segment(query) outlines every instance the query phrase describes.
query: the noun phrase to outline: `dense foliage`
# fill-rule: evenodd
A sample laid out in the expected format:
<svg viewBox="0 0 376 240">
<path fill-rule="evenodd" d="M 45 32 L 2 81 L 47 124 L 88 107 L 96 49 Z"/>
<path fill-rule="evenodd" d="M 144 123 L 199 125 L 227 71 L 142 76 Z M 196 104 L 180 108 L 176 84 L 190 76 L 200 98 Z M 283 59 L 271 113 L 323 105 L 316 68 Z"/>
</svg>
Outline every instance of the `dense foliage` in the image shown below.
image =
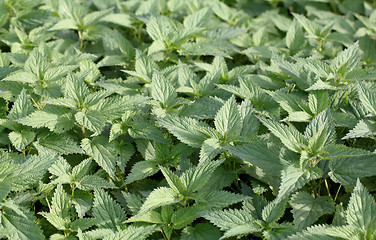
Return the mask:
<svg viewBox="0 0 376 240">
<path fill-rule="evenodd" d="M 80 0 L 0 0 L 0 239 L 81 239 L 133 240 L 152 239 L 211 240 L 224 239 L 316 239 L 321 240 L 344 239 L 376 239 L 376 206 L 373 194 L 376 188 L 376 2 L 356 0 L 146 0 Z"/>
</svg>

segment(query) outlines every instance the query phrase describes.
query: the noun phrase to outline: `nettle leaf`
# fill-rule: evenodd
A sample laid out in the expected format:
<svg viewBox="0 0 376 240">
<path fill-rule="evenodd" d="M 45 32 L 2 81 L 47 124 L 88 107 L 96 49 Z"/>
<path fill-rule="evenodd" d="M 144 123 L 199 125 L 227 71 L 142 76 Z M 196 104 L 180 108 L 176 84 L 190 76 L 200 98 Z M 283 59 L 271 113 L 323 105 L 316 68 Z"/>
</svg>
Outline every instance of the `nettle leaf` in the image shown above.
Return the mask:
<svg viewBox="0 0 376 240">
<path fill-rule="evenodd" d="M 42 229 L 39 227 L 35 221 L 37 219 L 30 213 L 26 213 L 26 218 L 19 215 L 11 210 L 5 210 L 5 214 L 1 214 L 1 223 L 2 227 L 9 231 L 4 234 L 10 239 L 18 239 L 25 240 L 32 239 L 39 240 L 45 239 Z"/>
<path fill-rule="evenodd" d="M 48 133 L 42 135 L 42 134 L 38 136 L 38 140 L 37 142 L 39 145 L 54 151 L 60 154 L 69 154 L 80 153 L 84 153 L 84 152 L 73 139 L 69 138 L 68 136 L 55 134 L 56 133 Z"/>
<path fill-rule="evenodd" d="M 33 112 L 34 110 L 33 106 L 27 94 L 25 89 L 23 89 L 18 96 L 16 100 L 13 105 L 12 109 L 9 111 L 8 118 L 11 120 L 16 120 L 25 117 Z"/>
<path fill-rule="evenodd" d="M 180 117 L 166 116 L 166 117 L 158 119 L 158 121 L 161 125 L 169 130 L 175 136 L 181 141 L 193 147 L 201 147 L 202 143 L 208 138 L 206 134 L 203 133 L 198 130 L 199 127 L 209 127 L 204 123 L 196 120 L 192 118 L 184 117 Z"/>
<path fill-rule="evenodd" d="M 181 240 L 216 240 L 220 238 L 221 237 L 221 233 L 220 232 L 217 228 L 212 225 L 208 223 L 199 223 L 193 227 L 189 226 L 184 229 L 183 228 Z"/>
<path fill-rule="evenodd" d="M 17 120 L 20 123 L 34 128 L 38 128 L 47 127 L 51 131 L 58 133 L 62 133 L 70 130 L 74 126 L 74 122 L 72 114 L 70 110 L 62 107 L 54 106 L 47 106 L 41 110 L 36 111 L 25 117 Z"/>
<path fill-rule="evenodd" d="M 273 134 L 279 138 L 286 147 L 292 151 L 299 153 L 304 150 L 307 146 L 308 142 L 305 136 L 303 135 L 296 129 L 274 121 L 269 119 L 259 118 L 259 119 Z"/>
<path fill-rule="evenodd" d="M 103 190 L 97 188 L 94 192 L 94 200 L 92 212 L 93 216 L 98 220 L 97 226 L 111 229 L 115 232 L 121 224 L 127 219 L 125 211 L 122 208 L 115 200 L 113 200 L 111 196 Z"/>
<path fill-rule="evenodd" d="M 103 136 L 97 136 L 90 140 L 90 139 L 86 138 L 81 141 L 81 147 L 88 155 L 93 157 L 93 158 L 98 164 L 100 166 L 108 173 L 111 178 L 114 178 L 116 169 L 115 168 L 117 159 L 113 145 L 109 143 L 107 138 Z"/>
<path fill-rule="evenodd" d="M 293 210 L 292 210 L 294 218 L 294 223 L 297 227 L 300 230 L 304 229 L 313 224 L 320 217 L 325 214 L 330 214 L 334 212 L 334 203 L 332 199 L 328 196 L 322 196 L 315 199 L 315 198 L 306 192 L 301 192 L 294 194 L 289 202 Z"/>
<path fill-rule="evenodd" d="M 277 199 L 271 202 L 264 207 L 262 213 L 262 219 L 267 223 L 272 223 L 277 221 L 281 218 L 284 213 L 286 207 L 287 199 L 287 198 L 280 201 Z"/>
<path fill-rule="evenodd" d="M 272 176 L 279 176 L 284 167 L 288 162 L 282 158 L 281 153 L 281 149 L 274 145 L 268 144 L 263 141 L 257 141 L 252 143 L 235 146 L 226 147 L 231 153 L 239 157 L 245 161 L 250 163 L 260 168 L 267 173 Z"/>
<path fill-rule="evenodd" d="M 28 145 L 33 141 L 36 135 L 34 132 L 30 131 L 23 131 L 19 132 L 17 131 L 13 131 L 9 133 L 8 137 L 14 147 L 19 151 L 21 151 Z"/>
<path fill-rule="evenodd" d="M 302 169 L 298 166 L 294 165 L 290 165 L 285 167 L 286 168 L 282 171 L 281 182 L 282 180 L 279 190 L 277 198 L 281 200 L 288 196 L 293 192 L 301 188 L 302 187 L 307 183 L 312 180 L 317 179 L 321 177 L 323 173 L 321 169 L 317 167 L 312 167 L 308 169 Z"/>
<path fill-rule="evenodd" d="M 346 217 L 347 221 L 347 224 L 352 225 L 360 229 L 364 234 L 366 236 L 372 233 L 376 228 L 376 217 L 375 219 L 376 212 L 376 208 L 375 199 L 370 195 L 365 187 L 361 183 L 358 179 L 355 187 L 352 194 L 348 205 Z"/>
<path fill-rule="evenodd" d="M 373 176 L 376 174 L 372 170 L 375 166 L 375 160 L 376 156 L 374 153 L 368 152 L 369 155 L 365 154 L 361 154 L 360 156 L 349 156 L 344 152 L 340 154 L 333 159 L 330 160 L 329 165 L 330 172 L 328 173 L 330 177 L 333 181 L 338 182 L 344 185 L 351 185 L 356 183 L 356 179 L 360 177 Z"/>
<path fill-rule="evenodd" d="M 217 130 L 222 134 L 224 138 L 229 135 L 239 135 L 241 130 L 242 124 L 241 118 L 239 113 L 237 104 L 236 104 L 234 96 L 232 96 L 223 106 L 217 113 L 214 119 L 214 123 Z"/>
<path fill-rule="evenodd" d="M 358 90 L 359 98 L 361 102 L 368 112 L 372 114 L 374 117 L 376 114 L 376 93 L 371 92 L 370 90 L 366 88 L 364 84 L 362 82 L 358 82 L 357 88 Z"/>
<path fill-rule="evenodd" d="M 155 71 L 153 74 L 152 83 L 151 85 L 152 87 L 151 93 L 153 98 L 154 99 L 158 101 L 162 104 L 162 108 L 167 108 L 174 105 L 176 102 L 177 93 L 176 93 L 175 89 L 167 79 L 160 73 Z"/>
<path fill-rule="evenodd" d="M 201 216 L 208 220 L 215 225 L 221 229 L 219 230 L 225 231 L 225 234 L 219 239 L 224 239 L 230 237 L 240 235 L 244 235 L 252 233 L 261 231 L 261 227 L 258 222 L 254 220 L 250 214 L 242 210 L 236 210 L 230 209 L 228 210 L 220 210 L 202 213 Z"/>
<path fill-rule="evenodd" d="M 153 190 L 147 198 L 140 209 L 140 210 L 137 215 L 141 215 L 146 214 L 146 213 L 159 207 L 177 203 L 181 200 L 179 194 L 174 190 L 170 188 L 162 187 Z"/>
<path fill-rule="evenodd" d="M 137 226 L 139 227 L 133 226 L 129 226 L 127 229 L 116 232 L 113 236 L 111 235 L 107 237 L 103 238 L 106 240 L 115 240 L 119 239 L 136 240 L 141 240 L 145 239 L 150 235 L 157 230 L 156 226 L 152 225 L 150 226 Z"/>
<path fill-rule="evenodd" d="M 220 164 L 223 163 L 224 159 L 220 160 L 214 161 L 205 161 L 201 162 L 195 167 L 190 169 L 183 173 L 181 177 L 181 179 L 186 188 L 187 192 L 194 192 L 198 190 L 205 185 L 205 184 L 209 179 L 211 175 Z"/>
</svg>

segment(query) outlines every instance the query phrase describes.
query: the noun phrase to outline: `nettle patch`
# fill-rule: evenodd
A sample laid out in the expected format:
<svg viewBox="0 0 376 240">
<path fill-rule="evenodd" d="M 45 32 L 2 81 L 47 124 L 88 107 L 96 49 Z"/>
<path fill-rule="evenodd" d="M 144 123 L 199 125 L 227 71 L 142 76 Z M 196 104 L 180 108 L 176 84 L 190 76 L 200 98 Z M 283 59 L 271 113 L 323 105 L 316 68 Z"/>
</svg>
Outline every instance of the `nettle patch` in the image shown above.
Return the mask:
<svg viewBox="0 0 376 240">
<path fill-rule="evenodd" d="M 153 239 L 211 240 L 226 239 L 316 239 L 321 240 L 344 239 L 376 239 L 376 206 L 373 194 L 376 189 L 376 3 L 372 1 L 332 0 L 205 1 L 187 0 L 78 1 L 62 0 L 0 0 L 0 239 L 80 239 L 132 240 Z"/>
</svg>

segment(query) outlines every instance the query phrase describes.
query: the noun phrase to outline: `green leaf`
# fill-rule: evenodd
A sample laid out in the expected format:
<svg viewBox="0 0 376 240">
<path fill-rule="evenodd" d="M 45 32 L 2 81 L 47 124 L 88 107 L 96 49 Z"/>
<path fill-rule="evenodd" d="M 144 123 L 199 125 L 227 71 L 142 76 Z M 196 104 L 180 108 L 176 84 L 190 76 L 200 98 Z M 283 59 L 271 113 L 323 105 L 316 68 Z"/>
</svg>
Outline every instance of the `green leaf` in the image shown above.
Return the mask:
<svg viewBox="0 0 376 240">
<path fill-rule="evenodd" d="M 222 151 L 222 147 L 220 141 L 217 139 L 211 138 L 207 138 L 203 143 L 200 152 L 200 162 L 205 161 L 209 161 L 216 157 L 216 155 Z"/>
<path fill-rule="evenodd" d="M 373 232 L 376 228 L 376 208 L 375 199 L 370 195 L 365 187 L 361 183 L 358 178 L 356 185 L 352 194 L 348 205 L 347 214 L 347 223 L 354 226 L 358 228 L 366 235 L 368 235 Z"/>
<path fill-rule="evenodd" d="M 51 205 L 51 214 L 61 217 L 62 219 L 69 218 L 70 218 L 70 210 L 72 206 L 71 203 L 70 199 L 66 192 L 64 190 L 62 186 L 63 185 L 58 185 L 52 198 Z"/>
<path fill-rule="evenodd" d="M 262 218 L 265 222 L 270 224 L 271 223 L 277 222 L 283 215 L 286 207 L 287 199 L 286 197 L 285 199 L 278 201 L 278 199 L 275 200 L 267 204 L 263 209 L 262 214 Z"/>
<path fill-rule="evenodd" d="M 153 175 L 159 171 L 158 162 L 154 161 L 140 161 L 133 165 L 131 171 L 127 176 L 126 181 L 125 179 L 125 184 L 129 184 L 135 181 L 143 179 L 149 176 Z"/>
<path fill-rule="evenodd" d="M 303 27 L 311 36 L 316 37 L 320 36 L 320 34 L 321 30 L 319 25 L 312 21 L 302 15 L 296 14 L 297 13 L 292 13 L 293 15 L 297 20 Z"/>
<path fill-rule="evenodd" d="M 34 128 L 38 128 L 47 127 L 51 131 L 58 133 L 62 133 L 70 130 L 74 125 L 73 117 L 70 110 L 62 107 L 54 106 L 47 106 L 41 110 L 36 111 L 25 117 L 16 121 L 25 125 L 30 126 Z"/>
<path fill-rule="evenodd" d="M 203 8 L 191 14 L 186 17 L 185 18 L 183 23 L 185 28 L 191 29 L 205 27 L 205 26 L 209 20 L 210 16 L 211 16 L 212 12 L 211 8 Z"/>
<path fill-rule="evenodd" d="M 260 168 L 265 172 L 272 176 L 279 176 L 284 167 L 288 162 L 283 158 L 280 147 L 272 144 L 269 144 L 263 141 L 257 141 L 252 143 L 234 146 L 229 146 L 225 148 L 231 152 L 231 153 L 239 157 L 245 161 L 250 163 Z"/>
<path fill-rule="evenodd" d="M 105 121 L 101 114 L 101 112 L 96 110 L 89 110 L 85 112 L 78 112 L 75 114 L 75 118 L 78 123 L 90 130 L 98 134 L 100 134 L 101 133 L 104 126 L 104 123 Z"/>
<path fill-rule="evenodd" d="M 77 153 L 84 153 L 84 152 L 77 144 L 74 140 L 64 135 L 60 135 L 55 133 L 49 133 L 45 134 L 40 134 L 38 137 L 38 143 L 39 145 L 47 148 L 56 152 L 60 154 L 65 154 L 65 155 Z"/>
<path fill-rule="evenodd" d="M 121 224 L 127 219 L 125 211 L 121 207 L 117 202 L 112 199 L 108 193 L 101 189 L 96 189 L 94 192 L 94 200 L 92 212 L 93 216 L 98 220 L 97 226 L 111 229 L 116 231 Z"/>
<path fill-rule="evenodd" d="M 185 186 L 187 192 L 194 192 L 198 190 L 205 185 L 205 183 L 210 179 L 211 175 L 215 170 L 224 160 L 223 158 L 222 160 L 212 161 L 205 161 L 201 162 L 195 167 L 190 169 L 183 173 L 184 174 L 180 177 Z"/>
<path fill-rule="evenodd" d="M 280 200 L 288 196 L 293 192 L 299 189 L 305 185 L 307 183 L 312 180 L 320 178 L 323 175 L 322 170 L 316 167 L 312 167 L 308 169 L 302 169 L 299 167 L 295 165 L 290 165 L 285 168 L 282 172 L 281 180 L 282 180 L 279 190 L 277 198 Z"/>
<path fill-rule="evenodd" d="M 46 239 L 45 238 L 41 229 L 36 223 L 35 221 L 35 217 L 33 216 L 29 213 L 27 214 L 27 218 L 22 217 L 12 211 L 6 211 L 5 214 L 1 214 L 1 225 L 6 229 L 10 231 L 10 234 L 8 235 L 9 239 L 16 239 L 27 240 L 31 239 L 40 240 Z"/>
<path fill-rule="evenodd" d="M 12 190 L 23 190 L 29 188 L 30 185 L 34 184 L 40 180 L 44 175 L 47 171 L 50 166 L 57 160 L 57 155 L 28 155 L 19 166 L 19 167 L 10 173 L 5 179 L 5 181 L 9 181 L 12 185 Z"/>
<path fill-rule="evenodd" d="M 27 94 L 25 89 L 23 89 L 18 96 L 16 100 L 13 105 L 12 109 L 9 111 L 8 118 L 11 120 L 16 120 L 25 117 L 33 112 L 34 110 L 33 106 Z"/>
<path fill-rule="evenodd" d="M 161 171 L 170 187 L 177 193 L 184 194 L 186 189 L 183 183 L 180 178 L 171 171 L 168 169 L 162 166 L 160 166 Z"/>
<path fill-rule="evenodd" d="M 238 202 L 240 202 L 248 199 L 249 197 L 225 191 L 209 191 L 205 192 L 203 191 L 193 195 L 193 197 L 198 204 L 202 206 L 205 206 L 205 208 L 223 208 Z"/>
<path fill-rule="evenodd" d="M 221 237 L 221 233 L 220 232 L 217 228 L 212 225 L 208 223 L 199 223 L 193 227 L 189 226 L 182 230 L 181 240 L 216 240 L 220 238 Z"/>
<path fill-rule="evenodd" d="M 176 102 L 177 93 L 176 93 L 175 89 L 167 79 L 160 73 L 156 71 L 153 74 L 151 88 L 152 86 L 151 94 L 153 98 L 153 99 L 158 101 L 162 104 L 162 108 L 167 108 L 174 105 Z"/>
<path fill-rule="evenodd" d="M 376 94 L 367 89 L 363 83 L 359 82 L 358 82 L 357 86 L 359 97 L 359 98 L 361 102 L 368 112 L 370 112 L 374 117 L 376 114 Z"/>
<path fill-rule="evenodd" d="M 232 96 L 223 106 L 217 113 L 214 119 L 214 123 L 216 128 L 224 137 L 234 135 L 239 135 L 241 130 L 242 124 L 241 118 L 239 113 L 237 104 L 236 104 L 234 96 Z"/>
<path fill-rule="evenodd" d="M 204 209 L 202 206 L 194 205 L 193 206 L 189 206 L 176 210 L 171 217 L 171 221 L 173 224 L 173 228 L 176 229 L 180 229 L 186 227 L 186 226 L 191 224 L 196 218 L 199 218 L 198 212 Z"/>
<path fill-rule="evenodd" d="M 208 138 L 205 134 L 197 130 L 200 127 L 207 127 L 207 125 L 192 118 L 184 117 L 180 117 L 166 116 L 166 117 L 158 119 L 158 121 L 162 126 L 166 128 L 175 136 L 181 141 L 193 147 L 201 147 L 202 143 Z"/>
<path fill-rule="evenodd" d="M 301 29 L 301 28 L 295 20 L 290 26 L 286 34 L 286 38 L 285 39 L 287 47 L 289 48 L 292 53 L 295 53 L 299 51 L 303 45 L 305 40 L 304 37 L 304 35 Z"/>
<path fill-rule="evenodd" d="M 314 91 L 309 94 L 308 99 L 308 104 L 310 109 L 313 114 L 317 115 L 321 112 L 328 108 L 330 104 L 330 101 L 328 92 L 323 90 L 318 90 L 320 91 Z"/>
<path fill-rule="evenodd" d="M 21 151 L 28 145 L 33 141 L 36 135 L 34 132 L 30 131 L 23 131 L 19 132 L 17 131 L 13 131 L 9 133 L 8 137 L 14 147 L 19 151 Z"/>
<path fill-rule="evenodd" d="M 155 232 L 157 228 L 153 225 L 149 226 L 137 226 L 139 227 L 134 226 L 130 226 L 126 229 L 125 230 L 121 230 L 117 232 L 112 236 L 105 237 L 104 240 L 116 240 L 120 239 L 135 240 L 143 240 L 145 239 L 154 232 Z"/>
<path fill-rule="evenodd" d="M 348 132 L 345 137 L 341 138 L 343 139 L 354 138 L 366 138 L 371 137 L 376 135 L 376 127 L 375 123 L 367 120 L 360 120 L 355 126 L 355 127 Z"/>
<path fill-rule="evenodd" d="M 153 125 L 147 122 L 135 122 L 131 125 L 133 126 L 127 130 L 130 136 L 136 139 L 142 138 L 156 141 L 165 144 L 167 143 L 161 131 Z"/>
<path fill-rule="evenodd" d="M 279 138 L 286 147 L 292 151 L 299 153 L 303 151 L 307 146 L 308 142 L 304 135 L 303 135 L 296 129 L 274 121 L 274 120 L 265 119 L 263 118 L 259 118 L 259 119 L 273 134 Z"/>
<path fill-rule="evenodd" d="M 137 215 L 142 215 L 155 209 L 159 207 L 176 203 L 180 201 L 180 198 L 177 192 L 171 188 L 161 187 L 153 190 L 147 198 L 143 204 L 140 210 Z"/>
<path fill-rule="evenodd" d="M 109 182 L 98 176 L 94 175 L 87 175 L 83 177 L 77 182 L 76 181 L 77 186 L 79 189 L 88 191 L 89 190 L 93 190 L 98 188 L 102 189 L 111 188 L 116 188 L 116 186 L 112 183 Z"/>
<path fill-rule="evenodd" d="M 86 154 L 93 157 L 93 158 L 98 164 L 100 166 L 108 173 L 111 178 L 114 178 L 116 169 L 115 169 L 117 158 L 113 146 L 109 143 L 107 138 L 103 136 L 99 136 L 95 137 L 91 140 L 87 138 L 86 138 L 81 141 L 81 145 L 82 149 L 86 152 Z"/>
<path fill-rule="evenodd" d="M 300 231 L 310 226 L 324 214 L 330 214 L 334 212 L 334 203 L 332 199 L 328 196 L 322 196 L 315 199 L 315 198 L 306 192 L 298 192 L 292 196 L 289 202 L 293 210 L 292 211 L 294 218 L 294 224 Z"/>
<path fill-rule="evenodd" d="M 72 169 L 71 174 L 73 179 L 76 180 L 80 179 L 85 176 L 88 172 L 90 168 L 92 161 L 92 159 L 90 158 L 88 158 L 82 161 Z"/>
<path fill-rule="evenodd" d="M 346 186 L 351 185 L 356 183 L 356 179 L 362 177 L 373 176 L 376 174 L 373 170 L 376 166 L 376 155 L 369 152 L 369 155 L 357 156 L 342 156 L 344 157 L 339 156 L 335 158 L 330 160 L 329 164 L 329 168 L 330 172 L 328 173 L 330 177 L 333 181 L 338 182 Z M 347 154 L 344 151 L 343 155 Z"/>
</svg>

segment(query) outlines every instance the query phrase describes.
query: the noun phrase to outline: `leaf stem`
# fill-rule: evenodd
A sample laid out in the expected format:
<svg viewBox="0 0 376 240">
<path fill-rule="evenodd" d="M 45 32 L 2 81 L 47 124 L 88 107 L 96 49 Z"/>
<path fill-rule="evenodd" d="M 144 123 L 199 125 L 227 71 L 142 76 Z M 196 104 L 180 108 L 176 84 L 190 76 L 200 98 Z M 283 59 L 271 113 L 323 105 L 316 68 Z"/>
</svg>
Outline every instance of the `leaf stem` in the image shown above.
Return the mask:
<svg viewBox="0 0 376 240">
<path fill-rule="evenodd" d="M 330 193 L 329 187 L 328 184 L 327 179 L 324 180 L 327 191 L 328 192 L 328 196 L 332 197 Z"/>
<path fill-rule="evenodd" d="M 343 185 L 340 185 L 335 196 L 334 201 L 335 202 L 337 200 L 340 190 L 342 186 Z"/>
</svg>

